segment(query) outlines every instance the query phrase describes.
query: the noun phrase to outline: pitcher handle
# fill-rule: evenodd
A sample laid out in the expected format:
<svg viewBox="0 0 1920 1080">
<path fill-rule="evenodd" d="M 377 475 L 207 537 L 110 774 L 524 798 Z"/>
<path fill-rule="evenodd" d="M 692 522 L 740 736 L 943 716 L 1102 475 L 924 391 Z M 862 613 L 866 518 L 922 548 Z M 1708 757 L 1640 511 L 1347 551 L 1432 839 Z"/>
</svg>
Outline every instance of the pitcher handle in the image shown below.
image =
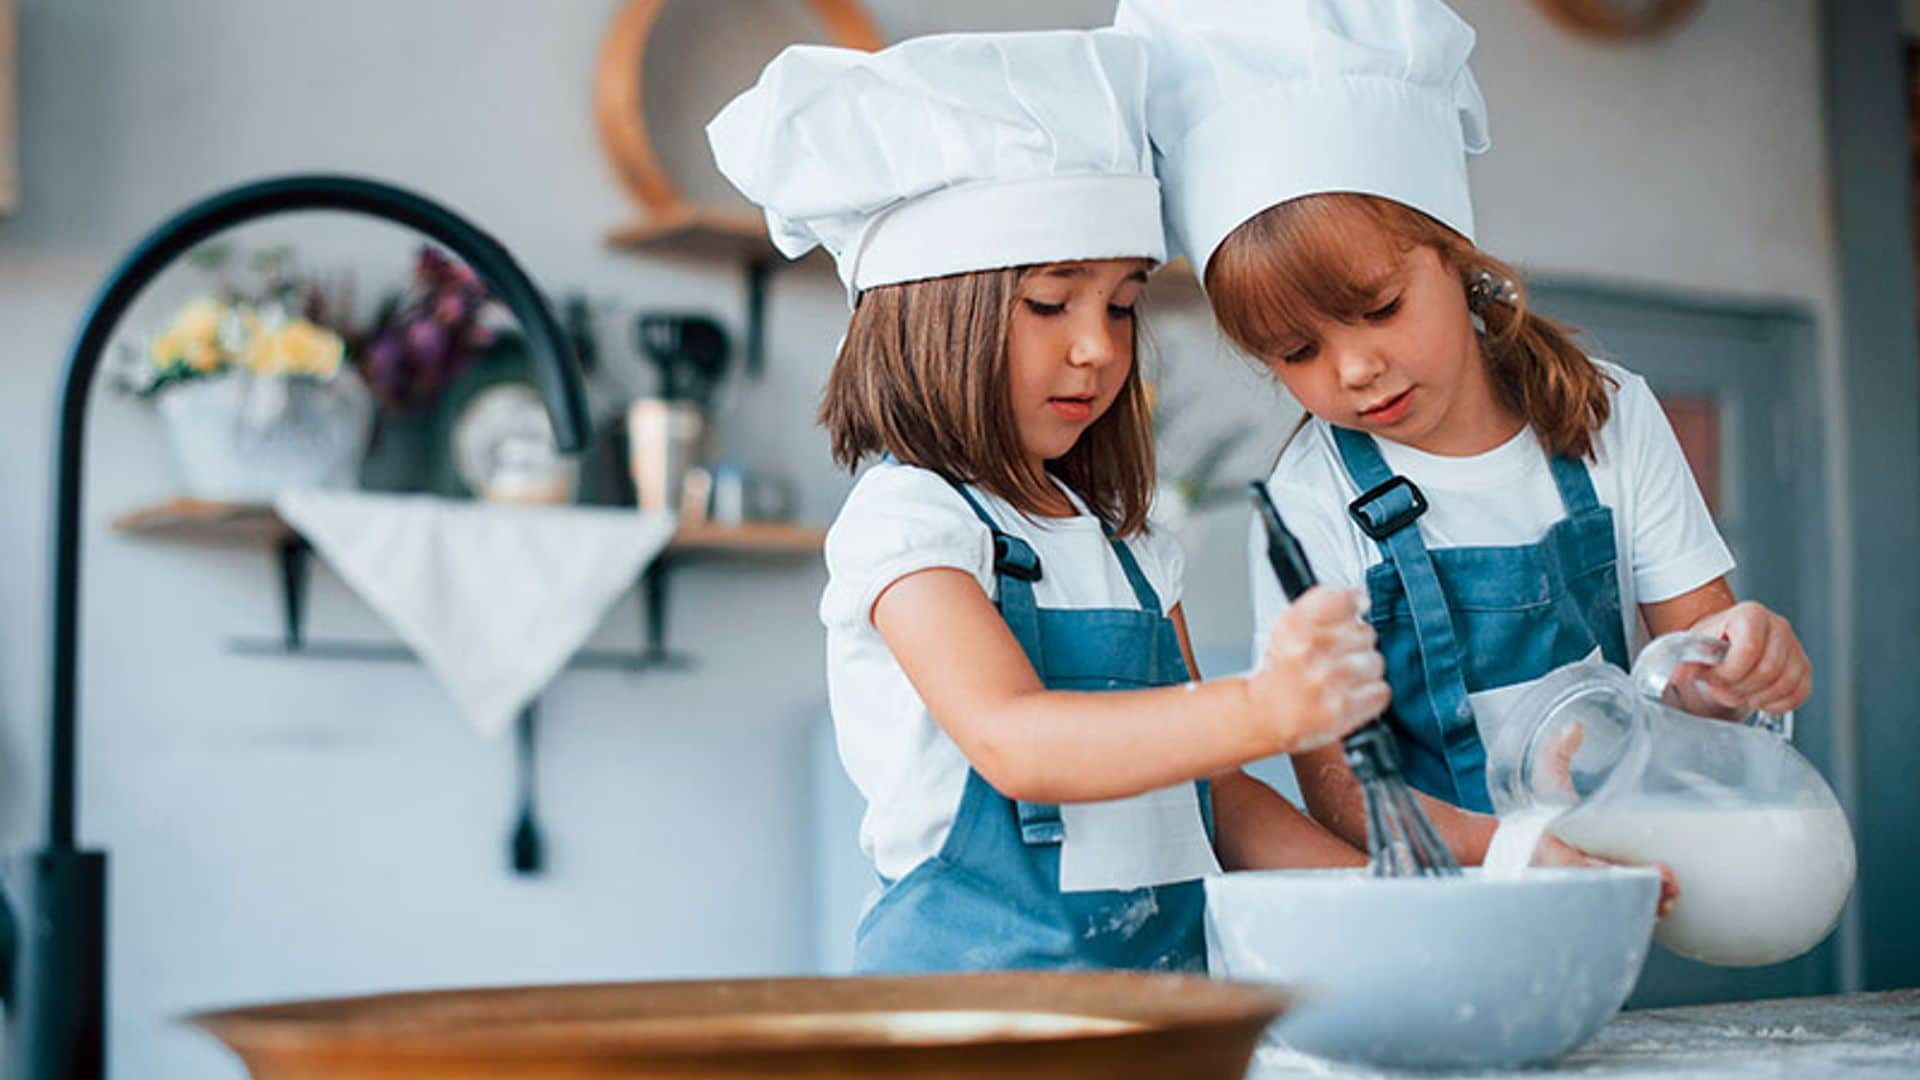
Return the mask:
<svg viewBox="0 0 1920 1080">
<path fill-rule="evenodd" d="M 1722 639 L 1678 630 L 1655 638 L 1641 651 L 1632 668 L 1631 677 L 1637 691 L 1652 700 L 1662 701 L 1679 666 L 1685 663 L 1716 664 L 1725 658 L 1729 644 Z M 1738 722 L 1767 731 L 1790 742 L 1794 732 L 1794 714 L 1792 710 L 1779 714 L 1756 710 Z"/>
</svg>

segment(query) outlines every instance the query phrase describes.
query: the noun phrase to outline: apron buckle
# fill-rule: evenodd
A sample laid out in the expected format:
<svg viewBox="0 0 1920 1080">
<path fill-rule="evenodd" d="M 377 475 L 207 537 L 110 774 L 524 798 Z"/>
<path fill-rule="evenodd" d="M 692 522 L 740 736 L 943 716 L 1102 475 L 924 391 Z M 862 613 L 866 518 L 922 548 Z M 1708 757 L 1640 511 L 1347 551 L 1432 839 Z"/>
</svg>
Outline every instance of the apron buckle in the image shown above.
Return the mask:
<svg viewBox="0 0 1920 1080">
<path fill-rule="evenodd" d="M 1353 500 L 1348 507 L 1349 513 L 1364 532 L 1376 542 L 1382 542 L 1413 523 L 1427 511 L 1428 503 L 1424 495 L 1412 481 L 1401 475 L 1395 475 Z"/>
<path fill-rule="evenodd" d="M 995 533 L 993 539 L 995 567 L 996 573 L 1012 577 L 1030 583 L 1038 582 L 1042 576 L 1041 564 L 1036 552 L 1024 542 L 1004 534 Z"/>
</svg>

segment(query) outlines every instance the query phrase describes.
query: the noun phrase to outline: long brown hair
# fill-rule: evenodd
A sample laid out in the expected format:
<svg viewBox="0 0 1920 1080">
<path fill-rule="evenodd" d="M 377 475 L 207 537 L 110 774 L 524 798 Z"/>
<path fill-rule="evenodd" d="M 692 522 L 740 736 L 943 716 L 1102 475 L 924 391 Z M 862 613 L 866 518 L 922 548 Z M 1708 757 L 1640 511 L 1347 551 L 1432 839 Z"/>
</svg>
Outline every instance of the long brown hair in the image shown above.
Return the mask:
<svg viewBox="0 0 1920 1080">
<path fill-rule="evenodd" d="M 1008 344 L 1018 281 L 1032 266 L 961 274 L 871 288 L 862 293 L 826 384 L 818 419 L 830 435 L 834 460 L 851 471 L 866 457 L 885 454 L 990 492 L 1035 517 L 1058 498 L 1045 479 L 1027 469 L 1010 401 Z M 1063 456 L 1047 463 L 1047 470 L 1073 490 L 1121 537 L 1143 531 L 1156 479 L 1149 407 L 1137 360 L 1141 327 L 1136 323 L 1133 363 L 1114 403 Z"/>
<path fill-rule="evenodd" d="M 1532 425 L 1544 447 L 1556 455 L 1590 459 L 1596 434 L 1610 416 L 1609 378 L 1572 339 L 1573 329 L 1530 310 L 1525 286 L 1514 268 L 1476 248 L 1468 239 L 1423 213 L 1389 199 L 1353 193 L 1327 193 L 1301 197 L 1269 208 L 1240 225 L 1221 244 L 1206 267 L 1206 290 L 1221 330 L 1239 347 L 1256 358 L 1271 358 L 1282 344 L 1324 319 L 1356 324 L 1378 300 L 1355 262 L 1353 237 L 1363 229 L 1391 244 L 1402 254 L 1422 246 L 1433 248 L 1469 292 L 1471 310 L 1485 323 L 1479 341 L 1497 401 Z"/>
</svg>

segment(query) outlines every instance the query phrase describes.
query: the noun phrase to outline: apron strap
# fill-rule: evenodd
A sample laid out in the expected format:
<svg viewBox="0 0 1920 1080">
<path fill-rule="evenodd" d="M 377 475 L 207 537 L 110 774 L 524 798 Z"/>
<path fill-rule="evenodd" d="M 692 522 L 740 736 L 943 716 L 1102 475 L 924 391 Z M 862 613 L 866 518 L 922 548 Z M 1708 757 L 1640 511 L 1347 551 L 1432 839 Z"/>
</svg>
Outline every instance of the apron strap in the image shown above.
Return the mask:
<svg viewBox="0 0 1920 1080">
<path fill-rule="evenodd" d="M 1560 455 L 1553 455 L 1548 459 L 1551 474 L 1568 516 L 1574 517 L 1601 508 L 1587 468 L 1582 462 Z"/>
<path fill-rule="evenodd" d="M 964 485 L 948 480 L 992 534 L 996 580 L 996 606 L 1033 666 L 1044 677 L 1045 667 L 1037 604 L 1034 599 L 1033 584 L 1041 579 L 1043 570 L 1037 554 L 1026 541 L 1001 531 L 990 514 Z M 1015 801 L 1022 840 L 1029 845 L 1060 844 L 1064 838 L 1064 825 L 1057 805 Z"/>
<path fill-rule="evenodd" d="M 1114 537 L 1111 529 L 1103 520 L 1102 527 L 1142 610 L 1156 616 L 1162 615 L 1159 597 L 1139 565 L 1129 546 L 1123 541 Z"/>
<path fill-rule="evenodd" d="M 1439 744 L 1444 747 L 1453 804 L 1460 805 L 1484 757 L 1465 682 L 1462 661 L 1447 601 L 1432 560 L 1415 523 L 1426 508 L 1425 500 L 1411 481 L 1391 473 L 1371 436 L 1333 425 L 1332 429 L 1343 464 L 1356 485 L 1368 491 L 1348 507 L 1355 520 L 1375 541 L 1400 580 L 1414 621 L 1429 709 L 1436 721 Z"/>
</svg>

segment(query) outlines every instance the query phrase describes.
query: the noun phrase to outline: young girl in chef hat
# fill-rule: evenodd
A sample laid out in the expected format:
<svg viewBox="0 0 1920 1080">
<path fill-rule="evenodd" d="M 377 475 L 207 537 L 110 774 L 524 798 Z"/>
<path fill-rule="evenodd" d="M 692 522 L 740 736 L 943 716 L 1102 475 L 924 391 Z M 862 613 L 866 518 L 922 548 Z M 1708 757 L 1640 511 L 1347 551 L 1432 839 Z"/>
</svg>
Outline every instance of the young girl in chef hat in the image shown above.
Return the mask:
<svg viewBox="0 0 1920 1080">
<path fill-rule="evenodd" d="M 883 884 L 858 925 L 855 966 L 864 971 L 1071 967 L 1203 968 L 1201 877 L 1226 866 L 1360 863 L 1360 855 L 1239 770 L 1242 762 L 1335 739 L 1385 706 L 1380 660 L 1350 591 L 1320 590 L 1277 619 L 1257 671 L 1196 685 L 1180 602 L 1182 558 L 1174 539 L 1147 526 L 1154 467 L 1147 402 L 1135 357 L 1138 309 L 1147 271 L 1165 256 L 1159 200 L 1144 129 L 1145 52 L 1131 36 L 1103 31 L 928 36 L 872 54 L 826 47 L 790 47 L 709 126 L 720 171 L 765 210 L 774 241 L 790 257 L 822 245 L 834 256 L 855 308 L 820 410 L 840 464 L 879 459 L 856 483 L 826 539 L 829 582 L 819 608 L 827 630 L 830 704 L 843 763 L 868 802 L 860 839 Z"/>
<path fill-rule="evenodd" d="M 1391 715 L 1410 781 L 1435 800 L 1426 806 L 1461 862 L 1479 862 L 1493 831 L 1484 750 L 1522 690 L 1561 665 L 1597 655 L 1624 667 L 1637 620 L 1654 635 L 1689 628 L 1728 640 L 1727 659 L 1703 674 L 1699 691 L 1724 708 L 1788 710 L 1809 696 L 1809 663 L 1786 620 L 1756 603 L 1737 604 L 1725 578 L 1733 566 L 1656 399 L 1640 376 L 1585 355 L 1563 327 L 1531 311 L 1515 270 L 1474 246 L 1466 158 L 1488 148 L 1484 102 L 1467 65 L 1474 31 L 1438 0 L 1121 0 L 1116 20 L 1150 47 L 1149 120 L 1174 243 L 1194 264 L 1225 335 L 1273 372 L 1310 414 L 1282 452 L 1268 483 L 1322 582 L 1366 588 L 1393 692 Z M 1365 840 L 1359 792 L 1336 747 L 1295 754 L 1295 769 L 1313 816 L 1353 843 Z M 1287 607 L 1266 563 L 1257 525 L 1253 574 L 1258 625 L 1271 625 Z"/>
</svg>

